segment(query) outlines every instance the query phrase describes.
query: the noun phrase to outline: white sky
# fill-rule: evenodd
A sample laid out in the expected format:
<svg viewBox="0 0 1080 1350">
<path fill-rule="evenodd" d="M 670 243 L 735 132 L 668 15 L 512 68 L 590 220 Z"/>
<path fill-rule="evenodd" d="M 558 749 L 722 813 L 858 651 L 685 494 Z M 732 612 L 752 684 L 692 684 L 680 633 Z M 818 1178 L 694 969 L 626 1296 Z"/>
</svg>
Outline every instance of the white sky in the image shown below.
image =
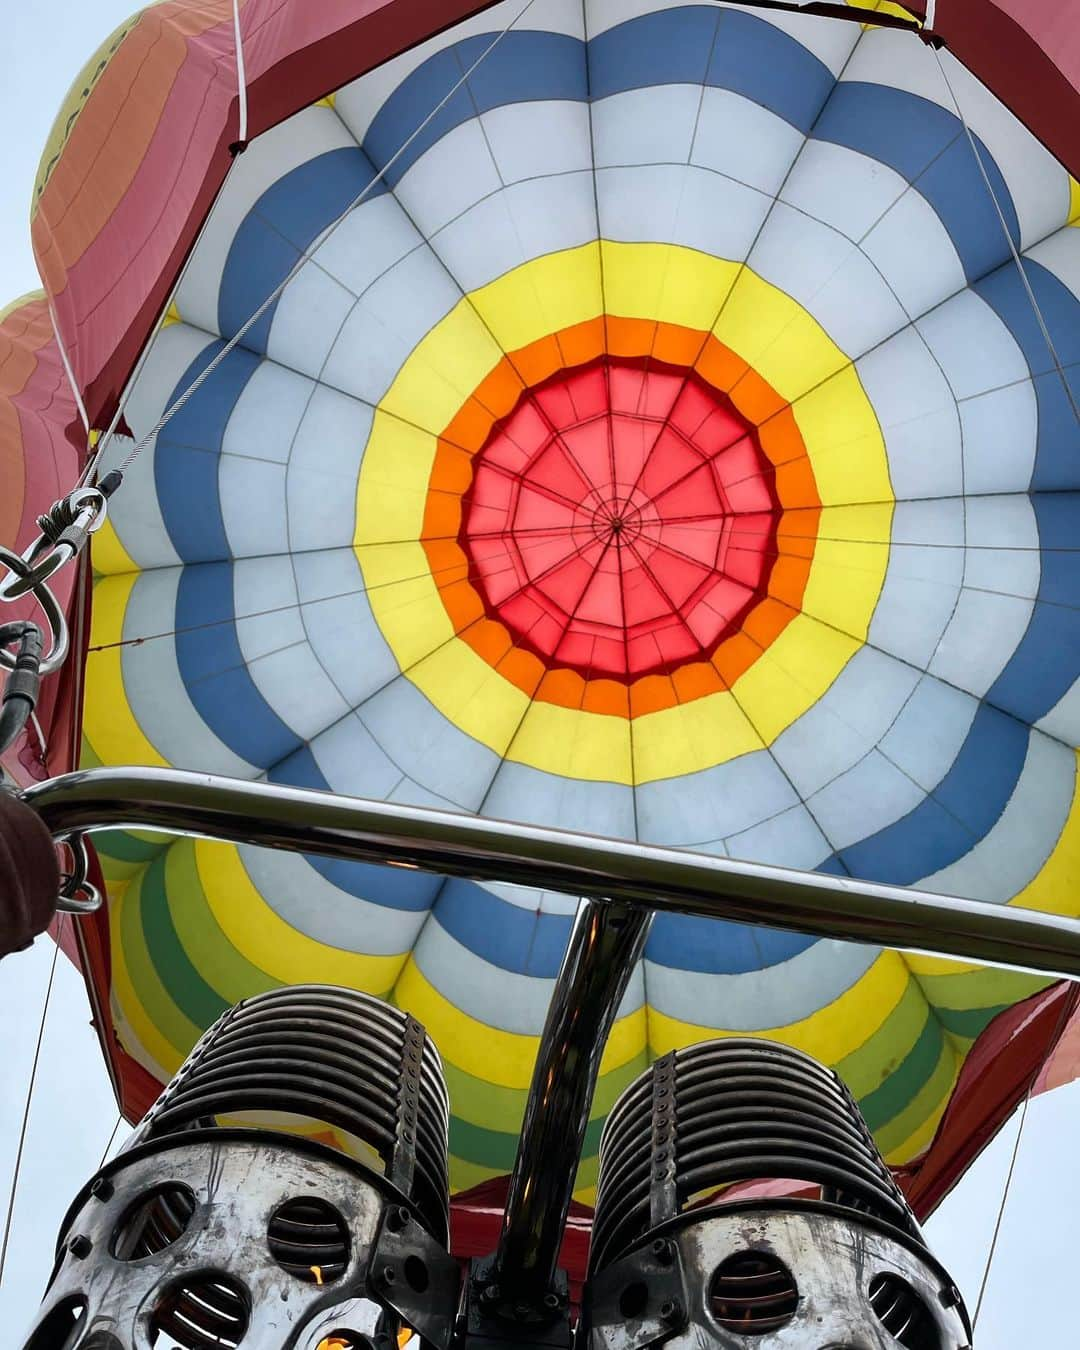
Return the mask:
<svg viewBox="0 0 1080 1350">
<path fill-rule="evenodd" d="M 0 1294 L 0 1326 L 18 1335 L 31 1321 L 49 1272 L 56 1230 L 72 1196 L 97 1166 L 118 1118 L 79 975 L 60 957 L 50 1005 L 20 1176 L 11 1242 Z M 1080 1084 L 1035 1100 L 1030 1108 L 978 1330 L 977 1350 L 1013 1350 L 1026 1344 L 1067 1345 L 1073 1334 L 1053 1316 L 1057 1310 L 1073 1325 L 1067 1294 L 1075 1279 L 1080 1183 L 1075 1140 L 1080 1119 Z M 0 305 L 39 285 L 29 244 L 28 209 L 38 159 L 56 110 L 86 58 L 131 13 L 132 0 L 12 0 L 3 19 L 7 41 L 0 63 L 0 235 Z M 5 1057 L 0 1082 L 0 1215 L 5 1209 L 52 953 L 50 941 L 40 938 L 33 948 L 0 963 L 0 1043 Z M 1016 1132 L 1015 1117 L 928 1223 L 927 1238 L 959 1284 L 973 1313 Z"/>
</svg>

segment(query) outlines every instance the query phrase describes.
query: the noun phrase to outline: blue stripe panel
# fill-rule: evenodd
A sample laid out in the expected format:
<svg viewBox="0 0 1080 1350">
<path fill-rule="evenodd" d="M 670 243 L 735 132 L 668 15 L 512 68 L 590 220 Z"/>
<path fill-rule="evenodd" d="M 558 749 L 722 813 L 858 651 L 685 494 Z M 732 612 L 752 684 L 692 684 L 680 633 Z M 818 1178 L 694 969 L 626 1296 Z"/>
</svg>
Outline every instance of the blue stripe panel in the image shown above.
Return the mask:
<svg viewBox="0 0 1080 1350">
<path fill-rule="evenodd" d="M 1021 278 L 1012 260 L 974 286 L 974 290 L 997 312 L 1021 348 L 1033 375 L 1038 407 L 1038 435 L 1036 464 L 1031 483 L 1032 492 L 1050 492 L 1080 488 L 1080 432 L 1075 414 Z M 1028 258 L 1023 266 L 1078 405 L 1080 401 L 1080 372 L 1075 368 L 1080 361 L 1080 301 L 1052 272 Z"/>
<path fill-rule="evenodd" d="M 260 362 L 255 355 L 235 348 L 188 403 L 182 407 L 158 436 L 154 456 L 155 489 L 169 539 L 185 564 L 225 560 L 230 554 L 220 507 L 218 482 L 219 460 L 225 428 L 239 397 Z M 171 406 L 226 345 L 217 341 L 204 349 L 185 371 L 169 399 Z"/>
<path fill-rule="evenodd" d="M 198 714 L 225 744 L 249 762 L 265 768 L 292 751 L 301 743 L 261 695 L 246 668 L 236 630 L 231 564 L 218 495 L 218 469 L 224 431 L 236 402 L 259 362 L 255 355 L 236 348 L 199 390 L 198 394 L 178 412 L 160 436 L 155 453 L 155 484 L 168 536 L 187 566 L 181 572 L 176 604 L 176 649 L 179 672 Z M 205 368 L 224 344 L 216 343 L 204 350 L 185 372 L 170 401 L 175 400 Z"/>
<path fill-rule="evenodd" d="M 387 172 L 386 180 L 392 187 L 432 145 L 463 122 L 499 106 L 526 101 L 597 99 L 634 89 L 675 83 L 706 84 L 748 96 L 808 133 L 835 81 L 827 67 L 794 39 L 759 18 L 700 6 L 690 6 L 639 17 L 605 32 L 588 43 L 588 70 L 584 43 L 565 35 L 537 32 L 509 32 L 464 86 L 448 101 Z M 425 61 L 391 94 L 373 120 L 363 143 L 373 164 L 387 165 L 492 40 L 477 36 L 445 49 Z"/>
<path fill-rule="evenodd" d="M 1025 722 L 1037 722 L 1062 698 L 1080 676 L 1080 607 L 1080 492 L 1034 493 L 1030 497 L 1039 530 L 1041 575 L 1038 597 L 1028 628 L 1006 668 L 989 691 L 987 697 Z M 1074 453 L 1080 452 L 1080 431 L 1074 421 Z"/>
<path fill-rule="evenodd" d="M 526 101 L 551 100 L 583 101 L 588 97 L 583 44 L 575 37 L 543 32 L 508 32 L 462 87 L 455 92 L 387 172 L 384 179 L 392 188 L 426 151 L 458 126 L 493 108 Z M 436 53 L 410 74 L 386 100 L 369 127 L 362 146 L 373 164 L 381 167 L 389 163 L 482 54 L 492 45 L 492 35 L 470 38 Z"/>
<path fill-rule="evenodd" d="M 952 238 L 969 282 L 983 276 L 1010 254 L 994 204 L 960 120 L 937 104 L 902 90 L 856 81 L 838 83 L 814 129 L 814 138 L 845 146 L 890 166 L 907 179 L 930 204 Z M 1019 247 L 1019 223 L 1008 187 L 987 147 L 976 137 L 976 145 L 1015 244 Z"/>
<path fill-rule="evenodd" d="M 858 81 L 842 81 L 837 84 L 822 112 L 814 129 L 816 139 L 844 146 L 888 165 L 909 182 L 914 182 L 930 164 L 963 131 L 957 119 L 935 103 L 896 88 Z"/>
<path fill-rule="evenodd" d="M 373 180 L 376 171 L 360 148 L 348 147 L 321 154 L 283 176 L 263 193 L 235 233 L 224 268 L 218 304 L 219 331 L 227 337 L 235 334 L 266 300 L 320 233 L 348 207 Z M 244 347 L 265 354 L 276 305 L 276 300 L 245 335 Z M 372 190 L 368 200 L 387 190 L 381 180 Z"/>
<path fill-rule="evenodd" d="M 932 794 L 900 820 L 838 854 L 848 872 L 854 876 L 892 884 L 911 885 L 962 857 L 984 836 L 1001 815 L 1018 782 L 1025 761 L 1030 733 L 1029 728 L 984 703 L 976 714 L 968 734 L 951 767 Z"/>
<path fill-rule="evenodd" d="M 421 872 L 305 854 L 306 861 L 329 882 L 348 895 L 393 909 L 421 912 L 429 910 L 443 882 L 442 878 Z M 270 782 L 324 791 L 331 790 L 309 747 L 305 745 L 270 768 L 267 776 Z"/>
<path fill-rule="evenodd" d="M 728 11 L 724 14 L 706 81 L 708 85 L 740 94 L 759 103 L 803 132 L 808 136 L 836 83 L 831 71 L 799 42 L 767 22 L 748 14 Z"/>
<path fill-rule="evenodd" d="M 896 885 L 912 885 L 967 853 L 978 841 L 930 795 L 907 815 L 892 825 L 842 851 L 836 860 L 847 874 L 858 878 Z"/>
<path fill-rule="evenodd" d="M 448 879 L 434 907 L 434 914 L 444 929 L 469 950 L 495 966 L 520 974 L 545 978 L 554 978 L 562 961 L 573 920 L 572 916 L 543 913 L 520 907 L 473 883 L 456 879 Z"/>
<path fill-rule="evenodd" d="M 716 9 L 708 6 L 689 6 L 648 14 L 609 29 L 591 40 L 588 54 L 590 87 L 593 99 L 602 99 L 626 90 L 672 84 L 702 85 L 708 72 L 720 16 Z"/>
<path fill-rule="evenodd" d="M 236 632 L 231 563 L 222 562 L 186 567 L 181 573 L 176 602 L 176 648 L 179 671 L 188 694 L 204 722 L 233 751 L 251 763 L 266 769 L 298 748 L 302 741 L 276 714 L 259 691 L 247 669 Z"/>
<path fill-rule="evenodd" d="M 692 916 L 657 914 L 646 947 L 646 959 L 668 967 L 712 974 L 738 974 L 764 969 L 788 961 L 813 945 L 818 940 L 807 936 Z"/>
</svg>

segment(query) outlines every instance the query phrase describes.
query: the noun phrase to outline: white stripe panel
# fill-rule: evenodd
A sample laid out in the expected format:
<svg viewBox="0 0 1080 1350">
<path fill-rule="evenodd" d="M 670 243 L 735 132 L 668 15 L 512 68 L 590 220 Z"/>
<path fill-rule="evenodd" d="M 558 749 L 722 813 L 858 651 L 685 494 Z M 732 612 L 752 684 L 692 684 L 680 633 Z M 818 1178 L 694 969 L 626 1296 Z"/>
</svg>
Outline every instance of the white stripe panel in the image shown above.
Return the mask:
<svg viewBox="0 0 1080 1350">
<path fill-rule="evenodd" d="M 880 956 L 880 949 L 853 943 L 820 941 L 780 966 L 737 974 L 707 974 L 669 968 L 647 960 L 644 967 L 649 1005 L 664 1015 L 695 1026 L 738 1032 L 762 1031 L 790 1026 L 836 1000 L 860 978 Z"/>
<path fill-rule="evenodd" d="M 1034 386 L 1030 380 L 1026 380 L 971 398 L 961 400 L 958 404 L 963 437 L 965 490 L 969 495 L 1024 492 L 1029 486 L 1035 463 L 1038 439 L 1038 404 Z"/>
<path fill-rule="evenodd" d="M 806 803 L 835 850 L 842 850 L 874 834 L 913 810 L 926 797 L 923 789 L 875 749 L 860 761 L 810 797 Z"/>
<path fill-rule="evenodd" d="M 293 438 L 288 464 L 286 488 L 289 549 L 297 555 L 328 549 L 351 549 L 355 535 L 358 474 L 374 415 L 370 406 L 320 384 L 313 387 L 312 396 Z"/>
<path fill-rule="evenodd" d="M 337 722 L 349 712 L 349 706 L 327 675 L 308 643 L 304 641 L 247 662 L 248 673 L 269 705 L 300 739 L 306 742 Z"/>
<path fill-rule="evenodd" d="M 960 592 L 954 613 L 951 617 L 928 669 L 933 673 L 980 698 L 986 694 L 1010 659 L 1029 624 L 1034 605 L 1032 600 L 965 587 Z"/>
<path fill-rule="evenodd" d="M 775 740 L 772 751 L 804 799 L 844 772 L 853 767 L 883 738 L 911 696 L 919 674 L 909 666 L 869 647 L 862 647 L 853 657 L 824 695 L 810 709 Z"/>
<path fill-rule="evenodd" d="M 878 747 L 886 757 L 926 791 L 932 791 L 942 780 L 952 766 L 966 738 L 979 707 L 977 699 L 929 675 L 922 677 L 910 698 Z"/>
<path fill-rule="evenodd" d="M 252 661 L 278 650 L 306 640 L 300 612 L 293 568 L 287 555 L 239 560 L 233 566 L 233 589 L 237 636 L 245 661 Z"/>
<path fill-rule="evenodd" d="M 927 200 L 914 189 L 908 189 L 862 240 L 862 249 L 888 283 L 907 314 L 915 319 L 967 285 L 963 268 L 948 231 Z"/>
<path fill-rule="evenodd" d="M 410 951 L 426 918 L 426 912 L 395 909 L 352 896 L 329 882 L 303 856 L 242 846 L 239 851 L 245 869 L 267 905 L 289 925 L 314 940 L 336 949 L 377 956 L 404 955 Z"/>
<path fill-rule="evenodd" d="M 501 187 L 499 175 L 479 122 L 475 118 L 452 129 L 414 163 L 396 185 L 394 194 L 423 235 L 429 237 L 474 204 Z"/>
<path fill-rule="evenodd" d="M 382 747 L 393 753 L 394 762 L 417 783 L 467 811 L 478 810 L 499 766 L 499 757 L 487 747 L 474 740 L 445 718 L 406 677 L 402 676 L 364 702 L 359 711 L 360 719 Z"/>
<path fill-rule="evenodd" d="M 431 246 L 462 291 L 469 293 L 518 266 L 537 257 L 586 244 L 596 238 L 596 213 L 592 173 L 576 173 L 549 178 L 533 179 L 495 193 L 464 212 L 432 238 Z M 545 297 L 537 291 L 537 305 L 543 313 Z"/>
<path fill-rule="evenodd" d="M 968 551 L 965 568 L 965 585 L 1031 600 L 1037 596 L 1041 574 L 1041 556 L 1038 524 L 1030 497 L 1020 494 L 1011 496 L 969 497 L 965 504 L 967 544 Z"/>
<path fill-rule="evenodd" d="M 333 343 L 323 371 L 322 380 L 352 397 L 377 405 L 418 343 L 462 299 L 459 291 L 433 253 L 425 248 L 411 253 L 376 282 L 354 306 Z M 445 374 L 429 366 L 428 375 L 434 384 L 447 384 Z M 459 403 L 463 403 L 473 390 L 454 388 Z M 423 409 L 416 409 L 417 420 L 423 425 Z M 428 429 L 438 432 L 443 428 L 432 426 Z"/>
<path fill-rule="evenodd" d="M 918 330 L 942 368 L 957 399 L 964 399 L 1029 378 L 1029 368 L 1019 345 L 992 308 L 971 290 L 964 290 L 917 320 Z"/>
<path fill-rule="evenodd" d="M 357 706 L 397 676 L 398 665 L 374 619 L 364 589 L 364 581 L 355 555 L 350 548 L 294 554 L 291 559 L 299 595 L 303 605 L 302 615 L 308 639 L 324 667 L 351 706 Z"/>
<path fill-rule="evenodd" d="M 240 394 L 229 417 L 222 440 L 223 454 L 284 464 L 289 460 L 293 440 L 315 388 L 311 380 L 273 362 L 265 361 L 258 366 Z"/>
<path fill-rule="evenodd" d="M 434 921 L 426 924 L 421 932 L 413 955 L 424 978 L 459 1010 L 483 1024 L 516 1034 L 538 1036 L 543 1029 L 554 985 L 554 979 L 520 974 L 497 966 L 476 955 L 444 929 L 438 921 L 436 907 Z M 619 1019 L 637 1011 L 645 1001 L 645 985 L 640 965 L 631 977 L 617 1013 Z"/>
<path fill-rule="evenodd" d="M 505 761 L 500 766 L 485 797 L 482 809 L 485 815 L 498 819 L 524 821 L 547 827 L 579 830 L 609 837 L 631 839 L 635 837 L 635 813 L 633 791 L 629 786 L 602 781 L 592 782 L 567 778 L 512 761 Z"/>
<path fill-rule="evenodd" d="M 288 549 L 285 487 L 286 467 L 282 464 L 224 454 L 218 459 L 218 494 L 230 555 L 235 558 L 258 557 L 286 553 Z"/>
<path fill-rule="evenodd" d="M 772 201 L 763 194 L 723 176 L 694 167 L 667 165 L 603 169 L 596 174 L 596 189 L 602 237 L 623 242 L 658 242 L 682 245 L 721 259 L 743 261 L 750 249 Z"/>
<path fill-rule="evenodd" d="M 589 106 L 584 103 L 568 101 L 532 101 L 495 108 L 482 114 L 480 120 L 498 172 L 503 182 L 509 184 L 526 179 L 592 170 L 593 165 Z"/>
<path fill-rule="evenodd" d="M 1066 693 L 1044 717 L 1036 724 L 1039 729 L 1056 738 L 1069 747 L 1080 746 L 1080 680 L 1077 680 Z"/>
<path fill-rule="evenodd" d="M 801 803 L 726 840 L 728 854 L 733 858 L 812 871 L 831 855 L 832 849 L 806 807 Z"/>
<path fill-rule="evenodd" d="M 876 415 L 885 440 L 889 472 L 894 496 L 901 500 L 964 494 L 964 467 L 960 420 L 955 399 L 940 369 L 916 330 L 909 326 L 856 361 L 857 373 Z"/>
<path fill-rule="evenodd" d="M 638 164 L 685 164 L 689 159 L 702 98 L 701 85 L 677 84 L 628 90 L 596 101 L 592 106 L 592 118 L 595 164 L 597 168 Z"/>
<path fill-rule="evenodd" d="M 758 275 L 784 291 L 806 309 L 845 353 L 855 359 L 905 326 L 908 318 L 876 267 L 843 235 L 779 202 L 771 212 L 748 260 Z"/>
<path fill-rule="evenodd" d="M 639 836 L 643 842 L 669 846 L 695 848 L 704 843 L 737 834 L 797 804 L 796 792 L 766 751 L 757 751 L 697 773 L 637 786 L 636 795 Z"/>
<path fill-rule="evenodd" d="M 847 147 L 824 141 L 809 140 L 801 150 L 780 195 L 780 200 L 854 240 L 858 242 L 908 189 L 909 184 L 899 173 L 882 163 Z M 750 153 L 750 147 L 744 147 L 743 152 Z"/>
<path fill-rule="evenodd" d="M 692 163 L 735 179 L 772 197 L 776 195 L 805 141 L 800 131 L 761 105 L 727 90 L 708 88 L 703 92 L 699 119 L 691 156 Z"/>
</svg>

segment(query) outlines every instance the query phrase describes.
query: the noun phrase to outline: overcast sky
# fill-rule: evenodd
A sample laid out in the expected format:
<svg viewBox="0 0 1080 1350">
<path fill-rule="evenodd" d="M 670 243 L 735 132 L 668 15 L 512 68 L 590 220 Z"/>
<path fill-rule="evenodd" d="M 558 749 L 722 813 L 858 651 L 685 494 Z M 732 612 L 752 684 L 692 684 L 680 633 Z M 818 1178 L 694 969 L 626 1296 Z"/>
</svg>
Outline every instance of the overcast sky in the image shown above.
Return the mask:
<svg viewBox="0 0 1080 1350">
<path fill-rule="evenodd" d="M 0 1292 L 0 1327 L 15 1339 L 32 1317 L 48 1275 L 56 1229 L 74 1192 L 97 1166 L 118 1118 L 93 1031 L 81 979 L 62 956 L 58 961 L 20 1174 L 10 1249 Z M 978 1329 L 977 1350 L 1014 1350 L 1025 1345 L 1068 1346 L 1077 1340 L 1069 1293 L 1075 1281 L 1080 1185 L 1076 1140 L 1080 1118 L 1080 1086 L 1074 1085 L 1033 1101 L 1028 1117 Z M 6 42 L 0 85 L 0 275 L 0 305 L 39 285 L 29 244 L 28 206 L 39 156 L 56 110 L 79 69 L 99 43 L 130 14 L 129 0 L 13 0 L 5 9 Z M 50 940 L 41 938 L 32 949 L 0 963 L 0 1214 L 6 1209 L 34 1048 L 53 951 Z M 1017 1128 L 1015 1117 L 927 1225 L 927 1237 L 962 1289 L 973 1313 Z"/>
</svg>

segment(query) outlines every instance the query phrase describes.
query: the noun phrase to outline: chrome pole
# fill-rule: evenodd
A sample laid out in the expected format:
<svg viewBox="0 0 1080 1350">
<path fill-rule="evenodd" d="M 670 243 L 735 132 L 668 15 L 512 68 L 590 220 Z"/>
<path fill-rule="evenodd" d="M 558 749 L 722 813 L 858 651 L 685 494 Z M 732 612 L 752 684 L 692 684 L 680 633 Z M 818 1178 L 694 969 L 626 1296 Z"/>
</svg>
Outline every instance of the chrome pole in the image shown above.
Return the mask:
<svg viewBox="0 0 1080 1350">
<path fill-rule="evenodd" d="M 643 950 L 653 914 L 641 907 L 587 900 L 579 907 L 548 1012 L 532 1079 L 493 1273 L 498 1300 L 535 1306 L 553 1289 L 556 1266 L 604 1047 L 631 974 Z"/>
<path fill-rule="evenodd" d="M 21 794 L 56 836 L 120 827 L 142 828 L 391 865 L 480 880 L 497 880 L 644 907 L 651 911 L 693 914 L 808 934 L 934 954 L 1070 978 L 1080 978 L 1080 924 L 1072 918 L 824 874 L 806 872 L 546 828 L 171 769 L 113 768 L 78 771 L 35 786 Z"/>
</svg>

